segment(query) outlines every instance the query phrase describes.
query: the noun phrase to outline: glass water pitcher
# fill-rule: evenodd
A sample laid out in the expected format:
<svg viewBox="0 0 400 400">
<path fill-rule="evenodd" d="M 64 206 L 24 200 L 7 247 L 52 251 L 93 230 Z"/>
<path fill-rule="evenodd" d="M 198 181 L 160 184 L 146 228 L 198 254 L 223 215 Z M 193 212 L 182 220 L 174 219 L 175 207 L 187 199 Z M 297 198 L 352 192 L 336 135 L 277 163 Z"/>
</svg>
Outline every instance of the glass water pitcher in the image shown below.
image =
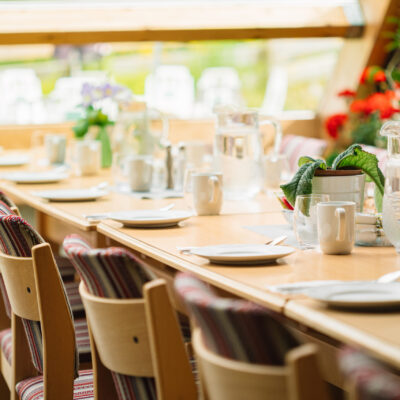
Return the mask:
<svg viewBox="0 0 400 400">
<path fill-rule="evenodd" d="M 387 137 L 388 160 L 386 164 L 385 175 L 385 188 L 383 202 L 383 228 L 386 235 L 395 248 L 397 253 L 400 253 L 400 121 L 387 121 L 382 127 L 380 133 L 383 136 Z"/>
<path fill-rule="evenodd" d="M 223 173 L 223 180 L 224 194 L 225 198 L 232 200 L 241 200 L 248 199 L 256 195 L 261 189 L 263 185 L 262 170 L 262 163 L 263 149 L 259 126 L 265 124 L 272 124 L 275 129 L 275 147 L 274 151 L 278 151 L 281 140 L 281 131 L 279 122 L 272 118 L 268 117 L 261 117 L 257 110 L 250 109 L 246 110 L 222 110 L 217 112 L 216 132 L 214 142 L 214 151 L 215 167 Z"/>
</svg>

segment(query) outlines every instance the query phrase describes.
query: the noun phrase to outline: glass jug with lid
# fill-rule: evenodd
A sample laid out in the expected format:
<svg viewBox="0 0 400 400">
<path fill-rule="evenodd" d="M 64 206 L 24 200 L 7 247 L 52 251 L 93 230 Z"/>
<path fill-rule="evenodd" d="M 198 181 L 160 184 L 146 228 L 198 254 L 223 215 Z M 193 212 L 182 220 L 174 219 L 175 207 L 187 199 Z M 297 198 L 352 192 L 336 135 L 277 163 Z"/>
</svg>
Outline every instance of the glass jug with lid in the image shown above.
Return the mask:
<svg viewBox="0 0 400 400">
<path fill-rule="evenodd" d="M 388 121 L 381 128 L 380 134 L 387 137 L 388 160 L 386 164 L 385 175 L 385 188 L 383 200 L 383 210 L 382 219 L 384 232 L 389 240 L 394 246 L 396 249 L 397 253 L 400 253 L 400 121 Z"/>
<path fill-rule="evenodd" d="M 260 117 L 258 111 L 253 109 L 239 110 L 227 109 L 217 111 L 216 132 L 214 142 L 214 151 L 215 167 L 223 173 L 223 182 L 224 194 L 227 199 L 236 200 L 248 199 L 256 195 L 261 189 L 263 184 L 262 175 L 262 167 L 261 162 L 263 154 L 263 149 L 259 126 L 266 124 L 272 124 L 276 130 L 274 152 L 278 152 L 280 145 L 282 133 L 279 122 L 272 118 L 268 117 Z"/>
</svg>

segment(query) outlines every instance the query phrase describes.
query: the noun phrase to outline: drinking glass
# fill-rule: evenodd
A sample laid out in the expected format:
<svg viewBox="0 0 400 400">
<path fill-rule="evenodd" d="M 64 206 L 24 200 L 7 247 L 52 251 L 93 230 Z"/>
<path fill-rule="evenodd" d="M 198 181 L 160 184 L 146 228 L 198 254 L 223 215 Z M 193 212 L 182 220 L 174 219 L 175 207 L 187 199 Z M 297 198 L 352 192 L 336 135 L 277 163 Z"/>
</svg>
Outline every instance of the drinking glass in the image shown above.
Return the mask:
<svg viewBox="0 0 400 400">
<path fill-rule="evenodd" d="M 307 195 L 298 195 L 296 198 L 294 213 L 293 224 L 294 232 L 301 249 L 312 249 L 318 246 L 317 210 L 317 204 L 320 202 L 326 202 L 330 200 L 329 195 L 323 194 L 311 194 Z"/>
</svg>

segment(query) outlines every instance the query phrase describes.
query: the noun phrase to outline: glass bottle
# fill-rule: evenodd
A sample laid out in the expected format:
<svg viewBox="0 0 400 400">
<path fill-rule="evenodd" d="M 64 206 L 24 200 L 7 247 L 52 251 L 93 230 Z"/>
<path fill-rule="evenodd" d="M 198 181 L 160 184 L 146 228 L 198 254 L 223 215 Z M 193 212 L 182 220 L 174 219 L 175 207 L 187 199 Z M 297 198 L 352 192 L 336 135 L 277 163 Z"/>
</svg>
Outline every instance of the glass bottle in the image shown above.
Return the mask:
<svg viewBox="0 0 400 400">
<path fill-rule="evenodd" d="M 382 127 L 380 133 L 383 136 L 387 137 L 388 160 L 386 165 L 385 174 L 385 187 L 383 201 L 383 212 L 382 219 L 384 232 L 389 240 L 395 248 L 397 253 L 400 253 L 400 121 L 387 121 Z"/>
</svg>

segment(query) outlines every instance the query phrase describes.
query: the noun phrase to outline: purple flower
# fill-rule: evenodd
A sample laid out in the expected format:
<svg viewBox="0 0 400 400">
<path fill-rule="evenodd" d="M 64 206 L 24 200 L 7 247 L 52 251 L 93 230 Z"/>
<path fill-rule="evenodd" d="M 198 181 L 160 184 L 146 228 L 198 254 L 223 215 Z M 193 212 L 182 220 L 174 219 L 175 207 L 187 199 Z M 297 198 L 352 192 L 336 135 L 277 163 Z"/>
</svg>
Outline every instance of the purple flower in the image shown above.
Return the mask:
<svg viewBox="0 0 400 400">
<path fill-rule="evenodd" d="M 94 100 L 93 95 L 93 89 L 94 89 L 93 85 L 92 85 L 88 83 L 84 83 L 82 86 L 81 92 L 83 104 L 86 107 L 92 104 Z"/>
</svg>

